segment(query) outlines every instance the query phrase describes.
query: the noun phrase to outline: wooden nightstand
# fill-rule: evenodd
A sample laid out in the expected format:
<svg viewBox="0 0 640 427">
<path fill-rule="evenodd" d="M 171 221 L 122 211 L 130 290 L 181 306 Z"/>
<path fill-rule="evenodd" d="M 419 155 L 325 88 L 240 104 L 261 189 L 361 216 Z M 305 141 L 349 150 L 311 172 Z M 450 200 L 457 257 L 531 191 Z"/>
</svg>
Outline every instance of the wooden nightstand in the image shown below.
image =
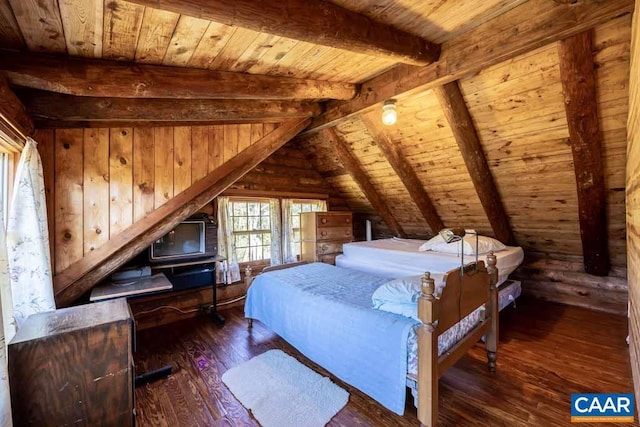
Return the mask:
<svg viewBox="0 0 640 427">
<path fill-rule="evenodd" d="M 308 212 L 300 215 L 301 260 L 309 262 L 322 262 L 334 265 L 336 256 L 342 253 L 342 245 L 352 241 L 353 235 L 352 212 Z"/>
</svg>

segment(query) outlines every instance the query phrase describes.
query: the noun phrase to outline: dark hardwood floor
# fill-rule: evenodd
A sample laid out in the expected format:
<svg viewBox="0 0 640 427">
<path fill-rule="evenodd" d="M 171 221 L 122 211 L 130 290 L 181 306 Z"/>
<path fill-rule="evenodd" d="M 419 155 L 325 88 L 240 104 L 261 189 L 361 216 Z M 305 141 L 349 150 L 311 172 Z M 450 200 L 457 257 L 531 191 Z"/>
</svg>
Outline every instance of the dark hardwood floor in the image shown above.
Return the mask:
<svg viewBox="0 0 640 427">
<path fill-rule="evenodd" d="M 570 424 L 570 393 L 598 393 L 633 392 L 626 339 L 627 318 L 542 301 L 520 299 L 516 309 L 509 307 L 501 313 L 501 330 L 497 372 L 492 375 L 487 370 L 484 348 L 478 344 L 440 379 L 440 426 L 484 425 L 499 426 L 518 426 L 523 425 L 550 426 Z M 279 348 L 300 360 L 324 376 L 328 374 L 258 322 L 254 322 L 253 332 L 248 331 L 240 307 L 224 311 L 227 322 L 221 329 L 205 317 L 187 320 L 139 332 L 136 359 L 138 372 L 146 372 L 172 362 L 175 372 L 170 378 L 136 389 L 136 408 L 139 426 L 241 426 L 258 424 L 222 383 L 220 377 L 228 369 L 270 349 Z M 331 426 L 419 426 L 410 398 L 404 418 L 393 414 L 357 390 L 334 378 L 335 382 L 350 392 L 349 404 L 331 421 Z"/>
</svg>

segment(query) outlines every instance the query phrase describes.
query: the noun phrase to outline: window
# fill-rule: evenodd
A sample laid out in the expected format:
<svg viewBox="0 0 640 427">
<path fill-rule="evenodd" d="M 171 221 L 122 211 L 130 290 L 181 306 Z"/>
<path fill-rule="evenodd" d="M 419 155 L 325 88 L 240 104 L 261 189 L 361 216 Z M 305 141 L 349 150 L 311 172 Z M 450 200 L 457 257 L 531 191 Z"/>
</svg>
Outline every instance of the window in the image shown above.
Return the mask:
<svg viewBox="0 0 640 427">
<path fill-rule="evenodd" d="M 292 200 L 290 209 L 291 221 L 291 255 L 298 260 L 301 253 L 300 230 L 300 213 L 309 212 L 319 212 L 326 211 L 326 202 L 321 200 Z"/>
<path fill-rule="evenodd" d="M 271 230 L 269 204 L 269 199 L 231 199 L 230 204 L 234 243 L 238 263 L 267 260 L 271 258 L 270 247 L 271 249 Z"/>
</svg>

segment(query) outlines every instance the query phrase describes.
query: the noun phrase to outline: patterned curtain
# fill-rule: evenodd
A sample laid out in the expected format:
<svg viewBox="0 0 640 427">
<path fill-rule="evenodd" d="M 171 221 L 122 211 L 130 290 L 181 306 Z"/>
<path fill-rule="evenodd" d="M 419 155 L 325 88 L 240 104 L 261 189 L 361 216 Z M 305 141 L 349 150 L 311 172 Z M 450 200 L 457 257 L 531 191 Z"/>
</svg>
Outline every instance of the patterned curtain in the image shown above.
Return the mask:
<svg viewBox="0 0 640 427">
<path fill-rule="evenodd" d="M 271 233 L 270 261 L 271 265 L 277 265 L 282 264 L 282 248 L 280 236 L 281 236 L 281 222 L 280 205 L 278 199 L 269 199 L 269 205 Z"/>
<path fill-rule="evenodd" d="M 9 266 L 4 225 L 2 218 L 4 218 L 2 211 L 4 207 L 0 206 L 0 313 L 0 416 L 0 427 L 8 427 L 12 426 L 12 420 L 9 383 L 7 363 L 7 344 L 15 334 L 15 320 L 12 315 L 13 311 L 11 293 L 11 285 L 9 273 Z"/>
<path fill-rule="evenodd" d="M 55 310 L 46 208 L 44 182 L 41 160 L 37 150 L 37 143 L 29 138 L 21 154 L 16 174 L 14 189 L 8 220 L 6 237 L 13 302 L 13 314 L 19 327 L 29 315 L 45 311 Z"/>
<path fill-rule="evenodd" d="M 222 263 L 223 268 L 219 269 L 220 273 L 226 275 L 226 279 L 225 283 L 232 283 L 240 280 L 240 272 L 235 249 L 235 245 L 233 233 L 231 209 L 231 205 L 228 197 L 218 197 L 218 237 L 219 255 L 224 257 L 228 260 Z"/>
<path fill-rule="evenodd" d="M 282 199 L 283 223 L 282 243 L 284 263 L 290 263 L 298 261 L 292 249 L 293 245 L 293 233 L 292 210 L 292 199 Z"/>
</svg>

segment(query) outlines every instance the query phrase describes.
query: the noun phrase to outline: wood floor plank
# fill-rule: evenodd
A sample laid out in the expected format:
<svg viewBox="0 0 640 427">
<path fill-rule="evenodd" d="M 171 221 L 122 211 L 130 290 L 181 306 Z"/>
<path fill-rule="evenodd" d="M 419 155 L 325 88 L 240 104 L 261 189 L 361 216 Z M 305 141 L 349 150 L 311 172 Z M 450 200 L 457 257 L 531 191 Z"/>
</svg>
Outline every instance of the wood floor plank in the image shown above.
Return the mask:
<svg viewBox="0 0 640 427">
<path fill-rule="evenodd" d="M 633 391 L 626 338 L 627 318 L 533 299 L 520 299 L 516 308 L 510 307 L 501 313 L 501 333 L 497 372 L 492 375 L 487 371 L 484 347 L 479 343 L 440 379 L 440 398 L 439 426 L 570 426 L 570 393 L 629 393 Z M 409 394 L 405 415 L 401 417 L 387 410 L 359 391 L 337 379 L 305 357 L 258 321 L 249 332 L 241 307 L 223 311 L 227 323 L 221 328 L 204 316 L 138 332 L 138 350 L 135 356 L 137 368 L 140 372 L 158 368 L 168 363 L 175 365 L 173 377 L 136 389 L 137 422 L 139 426 L 259 426 L 251 413 L 244 408 L 221 381 L 221 375 L 229 368 L 271 349 L 281 349 L 322 375 L 327 375 L 350 393 L 349 403 L 330 422 L 329 426 L 417 426 L 416 412 Z"/>
</svg>

